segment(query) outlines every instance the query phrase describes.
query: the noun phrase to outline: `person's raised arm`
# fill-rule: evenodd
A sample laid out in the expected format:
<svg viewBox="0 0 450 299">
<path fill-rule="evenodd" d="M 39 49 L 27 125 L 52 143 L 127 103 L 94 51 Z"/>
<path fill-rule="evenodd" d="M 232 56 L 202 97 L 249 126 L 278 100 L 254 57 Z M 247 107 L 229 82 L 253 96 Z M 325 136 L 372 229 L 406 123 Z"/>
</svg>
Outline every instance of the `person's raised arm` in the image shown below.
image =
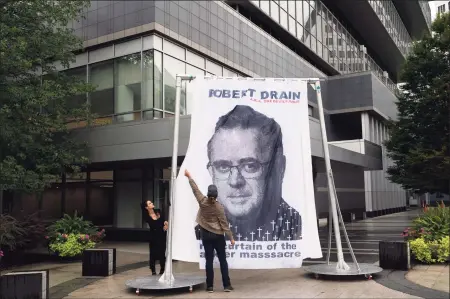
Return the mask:
<svg viewBox="0 0 450 299">
<path fill-rule="evenodd" d="M 188 179 L 194 195 L 198 202 L 201 202 L 205 197 L 199 189 L 197 185 L 193 179 L 192 178 L 188 170 L 185 170 L 185 175 Z"/>
</svg>

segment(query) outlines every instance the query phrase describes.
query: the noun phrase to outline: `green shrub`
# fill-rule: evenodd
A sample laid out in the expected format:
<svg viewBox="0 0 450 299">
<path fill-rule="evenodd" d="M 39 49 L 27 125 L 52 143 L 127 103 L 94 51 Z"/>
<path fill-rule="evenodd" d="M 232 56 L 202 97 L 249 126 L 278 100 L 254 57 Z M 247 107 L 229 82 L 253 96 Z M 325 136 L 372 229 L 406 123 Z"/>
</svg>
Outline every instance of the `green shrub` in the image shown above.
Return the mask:
<svg viewBox="0 0 450 299">
<path fill-rule="evenodd" d="M 81 255 L 85 249 L 90 249 L 95 247 L 96 243 L 89 239 L 89 235 L 79 234 L 63 234 L 57 236 L 54 242 L 50 243 L 49 247 L 51 251 L 57 254 L 62 257 L 75 257 Z"/>
<path fill-rule="evenodd" d="M 428 244 L 426 242 L 423 238 L 416 238 L 418 239 L 410 240 L 409 242 L 411 249 L 412 252 L 415 258 L 419 261 L 426 263 L 431 263 L 436 261 L 432 258 L 432 254 Z"/>
<path fill-rule="evenodd" d="M 443 238 L 438 242 L 437 251 L 437 261 L 441 263 L 444 262 L 448 261 L 450 256 L 450 237 L 448 236 L 447 236 Z"/>
<path fill-rule="evenodd" d="M 425 207 L 423 210 L 423 214 L 417 218 L 413 220 L 413 227 L 407 229 L 403 232 L 403 236 L 407 237 L 410 239 L 423 238 L 427 241 L 435 241 L 440 240 L 450 234 L 450 208 L 445 206 L 442 201 L 437 207 Z"/>
<path fill-rule="evenodd" d="M 428 241 L 423 237 L 408 241 L 409 242 L 413 256 L 419 261 L 425 263 L 433 263 L 437 262 L 441 263 L 446 262 L 449 258 L 449 248 L 450 244 L 449 239 L 449 235 L 438 240 L 430 240 Z"/>
<path fill-rule="evenodd" d="M 73 217 L 65 214 L 64 217 L 48 227 L 48 234 L 46 237 L 49 243 L 49 249 L 62 257 L 72 257 L 80 255 L 84 249 L 93 248 L 105 237 L 104 230 L 99 231 L 97 227 L 92 224 L 92 222 L 83 219 L 83 217 L 78 217 L 76 211 Z"/>
<path fill-rule="evenodd" d="M 47 232 L 48 230 L 48 236 L 51 240 L 56 237 L 57 234 L 87 234 L 89 235 L 97 233 L 97 228 L 89 221 L 77 216 L 76 210 L 73 217 L 69 216 L 71 215 L 66 214 L 60 219 L 48 227 Z"/>
</svg>

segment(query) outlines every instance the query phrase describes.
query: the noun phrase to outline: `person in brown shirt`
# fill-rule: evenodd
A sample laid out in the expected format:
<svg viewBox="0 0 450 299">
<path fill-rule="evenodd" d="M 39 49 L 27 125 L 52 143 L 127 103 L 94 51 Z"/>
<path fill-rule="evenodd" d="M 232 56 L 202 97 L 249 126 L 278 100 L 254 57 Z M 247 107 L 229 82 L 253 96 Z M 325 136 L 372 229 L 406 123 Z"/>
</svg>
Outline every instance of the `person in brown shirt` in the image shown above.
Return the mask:
<svg viewBox="0 0 450 299">
<path fill-rule="evenodd" d="M 213 267 L 214 251 L 216 251 L 220 264 L 223 286 L 225 292 L 229 292 L 234 289 L 231 285 L 229 276 L 228 265 L 226 258 L 226 243 L 224 234 L 227 234 L 233 246 L 235 242 L 226 217 L 223 206 L 217 201 L 218 192 L 216 185 L 209 185 L 207 195 L 205 197 L 192 178 L 188 170 L 185 170 L 185 175 L 188 179 L 194 195 L 198 202 L 199 206 L 199 210 L 197 216 L 196 221 L 200 227 L 201 238 L 205 252 L 206 266 L 205 264 L 207 291 L 211 293 L 213 292 L 214 271 Z"/>
</svg>

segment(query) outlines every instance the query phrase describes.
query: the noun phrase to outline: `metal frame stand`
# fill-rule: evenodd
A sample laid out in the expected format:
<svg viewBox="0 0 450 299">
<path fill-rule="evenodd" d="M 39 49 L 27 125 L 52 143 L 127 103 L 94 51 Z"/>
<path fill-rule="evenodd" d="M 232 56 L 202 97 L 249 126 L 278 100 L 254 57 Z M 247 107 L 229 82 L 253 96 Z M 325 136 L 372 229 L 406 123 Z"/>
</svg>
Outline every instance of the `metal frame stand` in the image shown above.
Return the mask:
<svg viewBox="0 0 450 299">
<path fill-rule="evenodd" d="M 311 79 L 307 81 L 313 85 L 316 91 L 317 97 L 321 130 L 325 164 L 326 168 L 329 196 L 329 218 L 333 221 L 329 221 L 328 240 L 328 247 L 326 260 L 326 264 L 321 264 L 304 267 L 305 271 L 315 274 L 316 278 L 319 278 L 319 275 L 346 276 L 364 275 L 368 279 L 372 278 L 371 274 L 382 272 L 382 268 L 371 264 L 366 264 L 358 263 L 352 248 L 344 223 L 338 201 L 330 159 L 328 142 L 324 117 L 322 98 L 321 92 L 320 79 Z M 340 224 L 342 225 L 342 229 L 353 261 L 350 265 L 345 262 L 344 257 L 340 232 Z M 331 264 L 330 259 L 333 227 L 334 231 L 337 253 L 337 264 Z"/>
<path fill-rule="evenodd" d="M 175 182 L 176 180 L 178 165 L 177 161 L 178 157 L 179 124 L 180 112 L 181 87 L 183 81 L 192 81 L 196 76 L 182 75 L 176 74 L 176 91 L 173 140 L 173 148 L 171 174 L 170 200 L 169 207 L 169 222 L 166 252 L 166 256 L 165 271 L 162 276 L 152 276 L 152 275 L 140 277 L 126 281 L 125 286 L 136 289 L 136 294 L 140 295 L 140 290 L 163 290 L 184 288 L 188 287 L 190 292 L 193 292 L 193 287 L 204 283 L 205 279 L 204 276 L 197 276 L 186 273 L 182 273 L 173 275 L 172 258 L 172 241 L 174 222 L 174 210 L 176 186 Z"/>
</svg>

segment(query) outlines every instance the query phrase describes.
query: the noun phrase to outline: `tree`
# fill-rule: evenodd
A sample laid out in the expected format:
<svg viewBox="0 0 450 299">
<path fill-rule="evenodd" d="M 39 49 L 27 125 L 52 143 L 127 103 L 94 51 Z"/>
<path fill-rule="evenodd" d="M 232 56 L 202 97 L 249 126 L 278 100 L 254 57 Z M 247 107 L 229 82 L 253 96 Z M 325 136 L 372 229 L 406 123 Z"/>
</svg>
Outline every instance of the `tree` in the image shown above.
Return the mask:
<svg viewBox="0 0 450 299">
<path fill-rule="evenodd" d="M 75 58 L 74 51 L 82 49 L 82 41 L 73 34 L 73 30 L 68 27 L 69 22 L 78 18 L 89 1 L 69 1 L 33 0 L 27 1 L 5 0 L 0 3 L 0 121 L 1 125 L 0 136 L 0 190 L 27 192 L 34 192 L 42 190 L 51 182 L 57 180 L 63 172 L 73 172 L 78 170 L 80 166 L 87 162 L 86 144 L 76 142 L 67 126 L 68 119 L 74 122 L 89 119 L 89 110 L 86 103 L 75 105 L 73 99 L 82 97 L 93 88 L 79 79 L 69 76 L 63 72 L 58 72 L 54 65 L 58 63 L 67 68 Z"/>
<path fill-rule="evenodd" d="M 450 40 L 450 14 L 446 13 L 439 16 L 431 26 L 432 34 L 424 36 L 422 40 L 415 43 L 411 53 L 407 58 L 401 74 L 401 80 L 405 83 L 402 88 L 404 92 L 400 97 L 397 104 L 398 110 L 398 121 L 392 122 L 390 128 L 391 136 L 386 145 L 389 157 L 393 159 L 394 165 L 388 169 L 388 174 L 391 181 L 400 184 L 406 189 L 411 189 L 419 193 L 438 192 L 449 194 L 450 174 Z"/>
</svg>

